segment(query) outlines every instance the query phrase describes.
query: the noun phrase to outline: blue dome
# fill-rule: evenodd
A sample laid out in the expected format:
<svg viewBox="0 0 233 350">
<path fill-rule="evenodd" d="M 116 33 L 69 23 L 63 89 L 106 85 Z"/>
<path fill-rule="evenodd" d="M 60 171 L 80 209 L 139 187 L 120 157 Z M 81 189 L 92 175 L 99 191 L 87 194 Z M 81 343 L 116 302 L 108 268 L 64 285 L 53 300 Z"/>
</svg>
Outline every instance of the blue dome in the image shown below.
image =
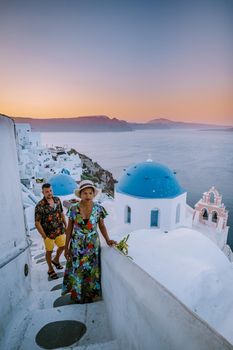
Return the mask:
<svg viewBox="0 0 233 350">
<path fill-rule="evenodd" d="M 68 195 L 74 193 L 74 191 L 77 187 L 77 185 L 75 181 L 70 175 L 64 174 L 59 174 L 52 176 L 49 181 L 52 187 L 54 195 L 59 196 Z"/>
<path fill-rule="evenodd" d="M 185 192 L 185 191 L 179 184 L 173 172 L 167 167 L 161 164 L 151 161 L 147 161 L 135 165 L 135 166 L 130 167 L 126 170 L 124 175 L 120 179 L 116 187 L 117 192 L 129 195 L 136 197 L 145 198 L 172 198 L 176 197 Z"/>
</svg>

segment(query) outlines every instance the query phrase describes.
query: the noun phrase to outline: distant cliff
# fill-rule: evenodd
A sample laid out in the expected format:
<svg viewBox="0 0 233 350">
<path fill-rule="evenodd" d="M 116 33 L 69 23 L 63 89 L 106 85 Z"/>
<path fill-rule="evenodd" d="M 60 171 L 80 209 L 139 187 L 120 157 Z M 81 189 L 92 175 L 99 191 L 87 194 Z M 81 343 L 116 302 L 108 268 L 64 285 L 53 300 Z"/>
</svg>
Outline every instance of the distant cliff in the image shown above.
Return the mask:
<svg viewBox="0 0 233 350">
<path fill-rule="evenodd" d="M 216 125 L 201 123 L 194 123 L 186 122 L 174 121 L 164 118 L 155 118 L 143 124 L 141 123 L 132 123 L 130 124 L 133 129 L 189 129 L 187 128 L 196 129 L 203 129 L 208 127 L 209 128 L 213 129 L 217 128 L 224 129 L 229 128 L 226 126 Z"/>
<path fill-rule="evenodd" d="M 78 154 L 80 158 L 81 159 L 83 172 L 81 177 L 83 181 L 85 179 L 89 179 L 91 180 L 101 188 L 103 193 L 105 193 L 111 196 L 112 197 L 114 197 L 114 185 L 116 181 L 113 177 L 111 172 L 108 171 L 103 169 L 97 162 L 93 162 L 93 160 L 85 155 L 78 152 L 74 149 L 72 149 L 66 153 L 71 154 Z"/>
<path fill-rule="evenodd" d="M 64 118 L 36 119 L 37 118 L 18 118 L 14 117 L 15 123 L 28 123 L 31 125 L 32 131 L 37 131 L 44 132 L 42 131 L 50 132 L 48 131 L 64 132 L 62 131 L 69 132 L 117 132 L 132 131 L 130 124 L 125 121 L 119 120 L 115 118 L 110 118 L 106 116 L 84 116 L 86 117 Z"/>
<path fill-rule="evenodd" d="M 201 123 L 191 123 L 179 121 L 174 121 L 164 118 L 156 118 L 144 123 L 128 122 L 115 118 L 110 118 L 107 116 L 101 115 L 99 116 L 85 116 L 70 118 L 51 118 L 47 119 L 12 117 L 16 123 L 28 123 L 31 125 L 32 131 L 49 132 L 57 131 L 58 132 L 121 132 L 138 130 L 169 129 L 214 129 L 219 129 L 224 130 L 233 127 L 231 126 L 226 126 Z"/>
</svg>

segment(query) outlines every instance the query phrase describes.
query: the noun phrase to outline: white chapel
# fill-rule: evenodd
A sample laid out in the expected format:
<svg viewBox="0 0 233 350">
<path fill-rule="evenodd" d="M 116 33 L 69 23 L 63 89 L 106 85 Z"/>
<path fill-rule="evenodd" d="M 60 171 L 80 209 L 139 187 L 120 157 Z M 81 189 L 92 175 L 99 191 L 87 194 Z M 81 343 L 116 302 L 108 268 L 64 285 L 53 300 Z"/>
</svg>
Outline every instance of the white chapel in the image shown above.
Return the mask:
<svg viewBox="0 0 233 350">
<path fill-rule="evenodd" d="M 161 164 L 148 159 L 148 160 L 132 166 L 125 170 L 123 175 L 117 184 L 115 192 L 115 204 L 118 220 L 118 224 L 125 227 L 125 232 L 143 228 L 159 229 L 162 231 L 168 231 L 181 226 L 187 226 L 188 222 L 191 224 L 191 213 L 189 218 L 187 218 L 186 198 L 187 192 L 182 188 L 177 180 L 174 172 L 167 167 Z"/>
</svg>

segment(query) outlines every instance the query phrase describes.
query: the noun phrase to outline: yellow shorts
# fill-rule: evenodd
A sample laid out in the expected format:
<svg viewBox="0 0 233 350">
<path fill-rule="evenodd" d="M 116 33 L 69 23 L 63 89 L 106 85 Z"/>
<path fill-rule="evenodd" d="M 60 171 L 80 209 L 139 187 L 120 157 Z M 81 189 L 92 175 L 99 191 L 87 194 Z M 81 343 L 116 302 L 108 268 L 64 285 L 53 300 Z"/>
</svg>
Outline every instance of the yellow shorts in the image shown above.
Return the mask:
<svg viewBox="0 0 233 350">
<path fill-rule="evenodd" d="M 54 245 L 55 243 L 57 247 L 64 247 L 65 245 L 66 236 L 67 235 L 63 234 L 58 236 L 54 239 L 50 239 L 48 236 L 44 241 L 44 245 L 45 244 L 46 251 L 52 251 L 54 247 Z"/>
</svg>

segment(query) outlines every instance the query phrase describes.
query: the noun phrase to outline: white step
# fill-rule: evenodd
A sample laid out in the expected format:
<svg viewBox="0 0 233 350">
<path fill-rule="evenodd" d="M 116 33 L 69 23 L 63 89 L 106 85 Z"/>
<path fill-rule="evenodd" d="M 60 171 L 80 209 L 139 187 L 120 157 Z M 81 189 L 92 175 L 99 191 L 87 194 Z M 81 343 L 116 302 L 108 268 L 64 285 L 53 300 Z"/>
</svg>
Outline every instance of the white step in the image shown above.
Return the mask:
<svg viewBox="0 0 233 350">
<path fill-rule="evenodd" d="M 70 348 L 70 349 L 75 350 L 120 350 L 118 344 L 116 340 L 111 340 L 113 341 L 110 341 L 102 343 L 91 344 L 87 346 L 78 346 Z"/>
</svg>

